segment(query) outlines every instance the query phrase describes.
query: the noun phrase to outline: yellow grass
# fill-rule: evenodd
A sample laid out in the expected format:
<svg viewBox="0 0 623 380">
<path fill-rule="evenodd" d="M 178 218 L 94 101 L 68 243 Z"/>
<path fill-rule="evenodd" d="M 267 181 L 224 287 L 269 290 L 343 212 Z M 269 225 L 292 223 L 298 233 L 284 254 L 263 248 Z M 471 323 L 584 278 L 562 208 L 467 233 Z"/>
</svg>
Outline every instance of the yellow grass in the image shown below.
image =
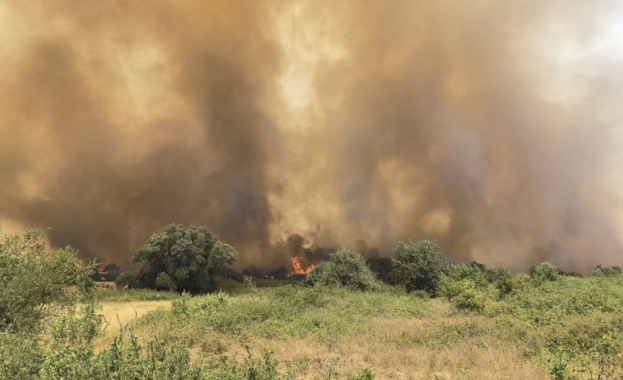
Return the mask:
<svg viewBox="0 0 623 380">
<path fill-rule="evenodd" d="M 349 335 L 337 336 L 334 340 L 322 341 L 313 338 L 299 339 L 244 338 L 244 342 L 255 348 L 258 355 L 261 348 L 271 348 L 284 366 L 289 362 L 302 358 L 311 360 L 308 374 L 297 378 L 313 379 L 333 369 L 339 378 L 364 368 L 373 369 L 377 379 L 496 379 L 547 379 L 547 371 L 523 356 L 521 347 L 490 337 L 467 338 L 448 345 L 427 345 L 409 343 L 405 338 L 420 336 L 439 329 L 442 324 L 459 325 L 467 322 L 486 323 L 485 317 L 449 314 L 450 306 L 444 301 L 430 300 L 431 310 L 424 318 L 390 317 L 371 319 L 365 334 L 355 336 Z M 170 301 L 136 301 L 132 302 L 111 302 L 103 304 L 102 310 L 108 324 L 106 332 L 99 342 L 98 347 L 102 348 L 118 334 L 120 325 L 124 325 L 152 310 L 170 307 Z M 242 361 L 247 357 L 241 338 L 215 332 L 208 332 L 209 336 L 202 338 L 209 343 L 209 348 L 194 347 L 191 351 L 195 359 L 200 360 L 202 353 L 232 356 Z M 141 341 L 148 340 L 153 331 L 135 331 Z M 219 346 L 220 352 L 215 352 L 215 346 Z"/>
<path fill-rule="evenodd" d="M 168 309 L 171 305 L 171 301 L 131 301 L 129 302 L 102 302 L 101 307 L 101 312 L 104 318 L 104 323 L 105 329 L 103 335 L 96 341 L 96 349 L 100 349 L 108 345 L 114 337 L 118 335 L 122 326 L 126 326 L 132 321 L 142 316 L 148 312 L 160 308 Z"/>
</svg>

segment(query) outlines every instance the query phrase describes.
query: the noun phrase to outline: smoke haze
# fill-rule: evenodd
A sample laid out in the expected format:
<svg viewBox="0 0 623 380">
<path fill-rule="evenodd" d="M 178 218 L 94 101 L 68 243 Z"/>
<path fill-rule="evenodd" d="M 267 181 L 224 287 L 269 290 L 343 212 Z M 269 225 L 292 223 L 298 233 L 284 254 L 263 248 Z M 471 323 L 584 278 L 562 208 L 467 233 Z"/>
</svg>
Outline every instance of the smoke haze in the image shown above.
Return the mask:
<svg viewBox="0 0 623 380">
<path fill-rule="evenodd" d="M 151 234 L 170 222 L 206 225 L 239 250 L 241 265 L 266 266 L 281 264 L 287 247 L 376 247 L 387 254 L 397 240 L 434 239 L 456 260 L 472 260 L 521 269 L 546 259 L 566 269 L 585 270 L 598 264 L 621 264 L 623 229 L 621 154 L 623 131 L 623 10 L 619 1 L 395 1 L 387 2 L 176 0 L 87 2 L 76 0 L 38 0 L 23 2 L 0 0 L 0 222 L 5 230 L 51 226 L 48 238 L 54 246 L 73 245 L 86 257 L 125 264 Z"/>
</svg>

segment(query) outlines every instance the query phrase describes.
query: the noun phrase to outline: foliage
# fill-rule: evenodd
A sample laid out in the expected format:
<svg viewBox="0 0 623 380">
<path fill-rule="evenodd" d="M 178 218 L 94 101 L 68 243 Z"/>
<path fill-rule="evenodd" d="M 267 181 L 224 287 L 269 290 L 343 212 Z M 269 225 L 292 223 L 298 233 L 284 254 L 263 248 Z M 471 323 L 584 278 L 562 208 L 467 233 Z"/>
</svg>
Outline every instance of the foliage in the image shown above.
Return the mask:
<svg viewBox="0 0 623 380">
<path fill-rule="evenodd" d="M 134 272 L 122 272 L 115 280 L 115 284 L 116 288 L 121 289 L 127 288 L 132 289 L 137 287 L 139 278 L 138 273 Z"/>
<path fill-rule="evenodd" d="M 237 254 L 232 247 L 218 240 L 218 237 L 205 227 L 191 226 L 187 228 L 178 224 L 169 224 L 162 233 L 152 235 L 148 244 L 139 249 L 135 254 L 133 260 L 143 265 L 138 272 L 137 286 L 141 287 L 182 292 L 187 291 L 193 293 L 209 292 L 215 290 L 215 280 L 217 275 L 226 273 L 229 265 L 233 263 Z"/>
<path fill-rule="evenodd" d="M 402 285 L 407 291 L 422 290 L 426 291 L 433 296 L 437 295 L 440 282 L 440 277 L 448 268 L 450 264 L 441 251 L 437 243 L 427 240 L 422 240 L 409 243 L 399 242 L 394 249 L 392 258 L 393 274 L 396 283 Z"/>
<path fill-rule="evenodd" d="M 377 285 L 377 281 L 359 253 L 347 250 L 342 250 L 330 255 L 329 261 L 317 265 L 307 277 L 306 283 L 312 286 L 323 287 L 345 287 L 354 290 L 366 291 L 371 289 Z"/>
<path fill-rule="evenodd" d="M 489 267 L 484 270 L 484 275 L 486 279 L 489 283 L 494 285 L 498 292 L 500 298 L 508 295 L 512 293 L 516 288 L 516 284 L 513 280 L 513 276 L 507 268 L 501 267 Z"/>
<path fill-rule="evenodd" d="M 366 263 L 370 269 L 375 275 L 379 281 L 388 284 L 392 284 L 392 276 L 391 278 L 392 270 L 392 261 L 390 257 L 371 257 L 366 260 Z"/>
<path fill-rule="evenodd" d="M 603 267 L 599 265 L 592 271 L 591 276 L 596 277 L 614 277 L 621 276 L 622 272 L 621 268 L 619 266 Z"/>
<path fill-rule="evenodd" d="M 550 364 L 550 376 L 554 379 L 620 379 L 623 373 L 623 321 L 619 318 L 608 318 L 601 315 L 596 315 L 590 320 L 576 322 L 565 328 L 552 329 L 544 342 L 544 346 L 548 353 L 547 360 Z"/>
<path fill-rule="evenodd" d="M 457 282 L 456 293 L 449 299 L 459 310 L 463 310 L 481 312 L 485 309 L 486 303 L 486 297 L 483 291 L 478 289 L 477 285 L 471 278 L 466 278 Z"/>
<path fill-rule="evenodd" d="M 45 319 L 56 314 L 61 310 L 73 304 L 81 295 L 92 290 L 93 285 L 89 275 L 94 271 L 92 267 L 82 265 L 76 257 L 76 252 L 70 248 L 66 248 L 53 251 L 48 250 L 43 241 L 43 235 L 40 231 L 32 230 L 22 235 L 11 235 L 0 238 L 0 331 L 15 333 L 23 332 L 32 333 L 37 333 Z M 73 286 L 82 292 L 69 291 L 69 286 Z"/>
<path fill-rule="evenodd" d="M 530 268 L 530 276 L 534 283 L 538 285 L 550 281 L 556 281 L 559 277 L 559 271 L 557 267 L 547 262 L 540 263 L 542 264 L 535 265 Z"/>
<path fill-rule="evenodd" d="M 473 264 L 457 264 L 449 267 L 446 273 L 441 274 L 440 278 L 439 295 L 443 296 L 454 304 L 460 310 L 464 310 L 480 312 L 484 310 L 486 301 L 485 291 L 489 284 L 481 267 Z"/>
</svg>

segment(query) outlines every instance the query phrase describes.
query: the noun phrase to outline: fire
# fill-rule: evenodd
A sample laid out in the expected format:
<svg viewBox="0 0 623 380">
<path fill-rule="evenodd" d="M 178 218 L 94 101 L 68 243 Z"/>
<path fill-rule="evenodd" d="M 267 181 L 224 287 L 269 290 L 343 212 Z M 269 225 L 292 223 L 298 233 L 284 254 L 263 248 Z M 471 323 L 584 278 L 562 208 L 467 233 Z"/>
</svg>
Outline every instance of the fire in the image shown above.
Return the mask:
<svg viewBox="0 0 623 380">
<path fill-rule="evenodd" d="M 298 258 L 299 257 L 292 257 L 291 262 L 292 262 L 293 270 L 292 274 L 302 275 L 306 275 L 310 273 L 313 269 L 314 268 L 314 264 L 312 264 L 308 267 L 304 269 L 301 264 Z"/>
<path fill-rule="evenodd" d="M 96 271 L 97 275 L 102 276 L 102 277 L 107 275 L 108 273 L 102 265 L 99 265 L 96 269 Z"/>
</svg>

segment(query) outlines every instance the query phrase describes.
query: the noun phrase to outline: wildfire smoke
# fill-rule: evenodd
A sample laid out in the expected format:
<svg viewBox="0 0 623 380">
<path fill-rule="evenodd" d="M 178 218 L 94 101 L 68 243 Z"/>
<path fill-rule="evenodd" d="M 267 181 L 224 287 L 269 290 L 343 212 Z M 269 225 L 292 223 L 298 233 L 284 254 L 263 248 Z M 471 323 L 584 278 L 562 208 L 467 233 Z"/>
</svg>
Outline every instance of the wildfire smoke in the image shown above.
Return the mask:
<svg viewBox="0 0 623 380">
<path fill-rule="evenodd" d="M 619 264 L 623 226 L 621 155 L 623 112 L 622 5 L 615 0 L 526 2 L 472 1 L 368 1 L 364 2 L 180 0 L 89 2 L 74 0 L 36 0 L 25 2 L 0 0 L 0 116 L 0 220 L 13 227 L 52 227 L 49 238 L 55 246 L 74 245 L 85 255 L 124 264 L 149 235 L 170 222 L 207 225 L 241 252 L 241 265 L 270 266 L 293 255 L 280 248 L 294 232 L 303 235 L 315 247 L 351 246 L 360 238 L 386 253 L 396 241 L 433 237 L 455 258 L 520 268 L 547 259 L 567 269 L 584 269 L 597 264 Z"/>
</svg>

